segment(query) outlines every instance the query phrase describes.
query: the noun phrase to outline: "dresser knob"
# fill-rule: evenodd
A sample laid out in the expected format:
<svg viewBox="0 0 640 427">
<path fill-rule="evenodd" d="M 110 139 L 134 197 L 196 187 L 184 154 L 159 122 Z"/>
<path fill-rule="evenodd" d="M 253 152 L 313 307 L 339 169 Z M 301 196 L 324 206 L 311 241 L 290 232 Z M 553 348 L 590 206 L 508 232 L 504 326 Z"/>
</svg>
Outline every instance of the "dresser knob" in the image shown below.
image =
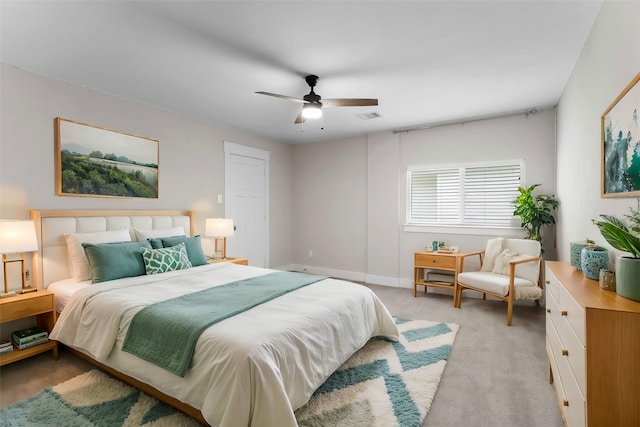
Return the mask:
<svg viewBox="0 0 640 427">
<path fill-rule="evenodd" d="M 546 280 L 545 282 L 546 284 L 550 284 L 550 280 Z"/>
<path fill-rule="evenodd" d="M 547 308 L 546 312 L 549 313 L 551 313 L 551 309 L 549 308 Z"/>
<path fill-rule="evenodd" d="M 562 349 L 562 352 L 561 352 L 563 356 L 568 356 L 569 353 L 567 349 Z"/>
<path fill-rule="evenodd" d="M 568 400 L 564 400 L 563 402 L 563 406 L 568 407 L 569 405 L 569 404 Z"/>
<path fill-rule="evenodd" d="M 563 316 L 567 316 L 567 311 L 561 311 L 561 315 Z"/>
</svg>

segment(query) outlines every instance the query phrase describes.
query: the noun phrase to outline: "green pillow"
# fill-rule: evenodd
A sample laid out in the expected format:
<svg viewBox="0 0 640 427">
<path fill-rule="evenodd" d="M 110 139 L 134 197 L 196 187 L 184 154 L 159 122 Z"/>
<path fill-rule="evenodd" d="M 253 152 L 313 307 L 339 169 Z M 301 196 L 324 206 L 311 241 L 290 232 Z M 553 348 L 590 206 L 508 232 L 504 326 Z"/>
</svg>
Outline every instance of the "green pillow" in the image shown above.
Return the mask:
<svg viewBox="0 0 640 427">
<path fill-rule="evenodd" d="M 88 243 L 82 243 L 90 265 L 93 276 L 92 283 L 97 283 L 127 277 L 139 276 L 146 274 L 145 266 L 142 255 L 142 248 L 146 248 L 151 249 L 150 243 L 146 241 L 140 242 L 121 242 L 94 244 Z"/>
<path fill-rule="evenodd" d="M 151 249 L 143 248 L 142 253 L 145 266 L 146 274 L 149 275 L 172 271 L 186 269 L 192 267 L 187 255 L 185 243 L 181 243 L 179 244 L 168 248 L 156 249 Z"/>
<path fill-rule="evenodd" d="M 207 260 L 201 245 L 201 239 L 199 235 L 193 236 L 195 237 L 176 236 L 160 238 L 165 248 L 174 246 L 184 242 L 186 248 L 187 254 L 192 266 L 198 266 L 207 264 Z"/>
<path fill-rule="evenodd" d="M 159 249 L 163 248 L 163 244 L 161 239 L 159 238 L 149 238 L 145 240 L 148 241 L 153 249 Z"/>
</svg>

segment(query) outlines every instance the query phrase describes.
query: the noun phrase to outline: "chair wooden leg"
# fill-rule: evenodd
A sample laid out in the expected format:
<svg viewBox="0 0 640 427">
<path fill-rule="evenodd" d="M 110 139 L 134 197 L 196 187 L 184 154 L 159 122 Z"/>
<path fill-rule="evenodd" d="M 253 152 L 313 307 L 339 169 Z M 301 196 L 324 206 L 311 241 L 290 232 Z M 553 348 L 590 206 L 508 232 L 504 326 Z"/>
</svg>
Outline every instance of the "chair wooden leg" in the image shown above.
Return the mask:
<svg viewBox="0 0 640 427">
<path fill-rule="evenodd" d="M 460 307 L 462 288 L 458 285 L 456 289 L 454 291 L 454 307 L 456 308 L 460 308 Z"/>
<path fill-rule="evenodd" d="M 507 315 L 507 325 L 510 326 L 512 325 L 512 316 L 513 306 L 513 302 L 512 300 L 508 300 L 507 302 L 508 306 Z"/>
</svg>

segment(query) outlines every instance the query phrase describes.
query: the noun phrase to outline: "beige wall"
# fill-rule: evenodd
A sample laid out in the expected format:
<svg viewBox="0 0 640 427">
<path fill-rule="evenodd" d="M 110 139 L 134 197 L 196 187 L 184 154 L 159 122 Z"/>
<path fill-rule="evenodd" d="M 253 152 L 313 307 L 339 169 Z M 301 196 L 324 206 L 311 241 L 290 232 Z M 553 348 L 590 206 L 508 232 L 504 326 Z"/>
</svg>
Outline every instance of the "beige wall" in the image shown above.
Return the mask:
<svg viewBox="0 0 640 427">
<path fill-rule="evenodd" d="M 294 233 L 293 255 L 294 263 L 362 273 L 367 270 L 367 141 L 366 136 L 321 143 L 295 145 L 293 159 L 293 183 L 294 215 L 293 225 Z M 313 251 L 313 257 L 308 256 L 308 250 Z"/>
<path fill-rule="evenodd" d="M 557 116 L 557 144 L 558 148 L 557 175 L 557 191 L 562 201 L 562 208 L 559 215 L 558 240 L 559 259 L 566 261 L 570 259 L 569 243 L 588 237 L 612 250 L 612 259 L 614 254 L 613 249 L 607 244 L 591 221 L 602 213 L 620 215 L 626 214 L 629 207 L 637 207 L 637 200 L 633 198 L 600 198 L 601 163 L 601 115 L 640 70 L 640 2 L 628 1 L 605 1 L 560 101 Z"/>
<path fill-rule="evenodd" d="M 270 260 L 272 266 L 287 265 L 291 262 L 292 232 L 292 149 L 290 145 L 272 141 L 234 129 L 198 120 L 137 102 L 51 79 L 2 65 L 0 76 L 1 91 L 0 100 L 0 219 L 27 219 L 30 209 L 187 209 L 195 211 L 195 232 L 204 233 L 204 221 L 207 216 L 224 216 L 224 204 L 217 204 L 217 194 L 224 194 L 224 162 L 223 141 L 226 140 L 270 151 L 270 219 Z M 159 140 L 160 159 L 159 196 L 158 200 L 76 197 L 60 197 L 55 195 L 54 178 L 54 117 L 60 117 Z"/>
<path fill-rule="evenodd" d="M 501 118 L 399 134 L 388 132 L 337 141 L 294 146 L 294 235 L 293 258 L 295 267 L 314 273 L 326 274 L 394 286 L 409 286 L 412 279 L 413 252 L 424 249 L 428 241 L 441 240 L 469 251 L 483 249 L 490 235 L 482 232 L 404 232 L 406 172 L 408 166 L 482 162 L 500 160 L 526 159 L 526 184 L 541 183 L 540 193 L 553 193 L 555 186 L 555 110 L 549 107 L 531 115 Z M 554 238 L 552 234 L 547 237 L 546 256 L 554 258 Z M 313 259 L 306 256 L 309 249 L 315 250 Z M 316 256 L 317 248 L 323 251 Z"/>
</svg>

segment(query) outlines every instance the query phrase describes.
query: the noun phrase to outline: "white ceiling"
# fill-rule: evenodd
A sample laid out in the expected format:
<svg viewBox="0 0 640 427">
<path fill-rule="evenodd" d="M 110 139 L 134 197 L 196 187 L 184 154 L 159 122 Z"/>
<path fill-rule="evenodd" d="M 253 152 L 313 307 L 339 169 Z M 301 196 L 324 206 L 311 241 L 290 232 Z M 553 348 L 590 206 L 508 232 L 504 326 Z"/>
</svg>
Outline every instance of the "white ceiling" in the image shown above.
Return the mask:
<svg viewBox="0 0 640 427">
<path fill-rule="evenodd" d="M 242 129 L 280 141 L 292 143 L 320 141 L 367 133 L 554 106 L 558 101 L 601 6 L 602 1 L 230 1 L 1 1 L 1 63 L 131 99 L 197 118 Z M 302 105 L 254 93 L 261 90 L 300 98 L 310 91 L 303 78 L 307 73 L 321 76 L 315 91 L 325 98 L 379 98 L 378 107 L 325 108 L 323 121 L 308 121 L 302 126 L 293 123 Z M 364 121 L 356 115 L 377 112 L 383 117 Z"/>
</svg>

